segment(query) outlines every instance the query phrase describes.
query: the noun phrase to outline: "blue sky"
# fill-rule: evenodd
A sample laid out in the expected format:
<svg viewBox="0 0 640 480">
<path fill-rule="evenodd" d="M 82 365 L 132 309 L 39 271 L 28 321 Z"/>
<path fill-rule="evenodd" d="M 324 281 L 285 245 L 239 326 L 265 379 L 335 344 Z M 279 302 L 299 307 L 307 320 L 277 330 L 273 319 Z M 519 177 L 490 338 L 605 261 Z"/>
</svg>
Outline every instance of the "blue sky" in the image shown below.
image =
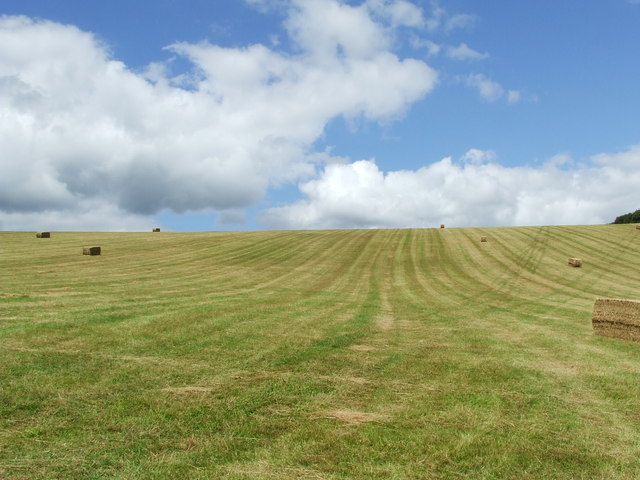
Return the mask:
<svg viewBox="0 0 640 480">
<path fill-rule="evenodd" d="M 157 225 L 166 230 L 239 230 L 273 228 L 347 228 L 522 225 L 603 223 L 640 207 L 640 8 L 640 2 L 629 0 L 572 0 L 535 2 L 448 0 L 219 0 L 157 1 L 3 0 L 0 11 L 0 155 L 0 230 L 145 230 Z"/>
</svg>

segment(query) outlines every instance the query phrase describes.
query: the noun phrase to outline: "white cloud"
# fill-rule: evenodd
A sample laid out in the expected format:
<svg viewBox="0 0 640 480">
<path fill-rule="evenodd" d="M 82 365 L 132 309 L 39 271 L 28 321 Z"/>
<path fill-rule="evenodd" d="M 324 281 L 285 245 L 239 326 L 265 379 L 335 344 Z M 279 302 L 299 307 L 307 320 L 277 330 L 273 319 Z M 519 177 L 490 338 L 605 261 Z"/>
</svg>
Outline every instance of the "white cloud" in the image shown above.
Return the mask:
<svg viewBox="0 0 640 480">
<path fill-rule="evenodd" d="M 475 88 L 483 99 L 490 102 L 496 101 L 504 95 L 504 88 L 498 83 L 488 78 L 482 74 L 471 74 L 466 77 L 466 85 Z"/>
<path fill-rule="evenodd" d="M 626 151 L 615 154 L 605 153 L 596 155 L 592 158 L 595 163 L 608 171 L 619 170 L 623 171 L 636 169 L 640 171 L 640 146 L 636 146 Z"/>
<path fill-rule="evenodd" d="M 429 32 L 434 32 L 441 30 L 448 34 L 457 29 L 464 29 L 473 26 L 477 20 L 476 16 L 469 14 L 455 14 L 451 15 L 445 8 L 441 6 L 439 1 L 435 0 L 431 0 L 431 5 L 432 15 L 425 19 L 425 24 Z"/>
<path fill-rule="evenodd" d="M 49 210 L 2 212 L 0 216 L 0 230 L 14 230 L 71 231 L 78 230 L 80 225 L 82 230 L 89 231 L 110 231 L 114 232 L 137 231 L 149 231 L 154 227 L 160 226 L 153 219 L 145 215 L 137 215 L 120 209 L 110 203 L 104 201 L 93 199 L 71 207 L 67 209 L 53 209 Z"/>
<path fill-rule="evenodd" d="M 279 52 L 261 44 L 240 48 L 224 48 L 206 43 L 176 43 L 168 49 L 193 63 L 193 71 L 171 79 L 169 64 L 152 64 L 144 75 L 133 72 L 110 56 L 108 49 L 91 34 L 74 27 L 22 17 L 0 17 L 0 142 L 3 150 L 0 165 L 0 220 L 5 228 L 41 228 L 43 218 L 64 218 L 67 228 L 92 228 L 91 215 L 101 215 L 100 225 L 140 225 L 146 228 L 145 218 L 167 208 L 176 212 L 221 210 L 221 222 L 239 218 L 237 210 L 259 203 L 269 187 L 310 177 L 316 169 L 311 145 L 321 136 L 328 121 L 339 116 L 380 121 L 396 117 L 433 88 L 438 75 L 422 61 L 400 58 L 392 52 L 393 24 L 406 26 L 408 6 L 402 1 L 373 2 L 388 19 L 384 26 L 365 4 L 353 7 L 336 0 L 295 0 L 287 9 L 286 29 L 297 48 L 295 54 Z"/>
<path fill-rule="evenodd" d="M 438 0 L 431 0 L 431 15 L 426 18 L 424 23 L 430 32 L 435 32 L 439 30 L 443 31 L 448 34 L 457 29 L 464 29 L 473 26 L 477 20 L 477 16 L 464 13 L 451 14 L 442 6 Z"/>
<path fill-rule="evenodd" d="M 457 60 L 480 60 L 488 58 L 490 56 L 488 52 L 481 53 L 471 48 L 465 43 L 462 43 L 456 47 L 447 47 L 447 57 Z"/>
<path fill-rule="evenodd" d="M 423 26 L 425 21 L 423 17 L 422 10 L 412 3 L 404 0 L 367 0 L 365 4 L 371 11 L 385 18 L 390 22 L 392 26 L 398 26 L 419 27 Z"/>
<path fill-rule="evenodd" d="M 416 49 L 424 49 L 427 51 L 427 55 L 431 57 L 436 56 L 440 53 L 443 47 L 440 45 L 430 40 L 425 40 L 419 37 L 415 36 L 411 38 L 411 46 Z"/>
<path fill-rule="evenodd" d="M 506 90 L 502 85 L 487 77 L 483 74 L 476 73 L 470 74 L 463 78 L 458 77 L 458 81 L 463 81 L 466 86 L 476 89 L 482 99 L 488 102 L 495 102 L 499 100 L 505 100 L 509 104 L 514 104 L 520 102 L 524 96 L 520 90 Z M 536 95 L 528 95 L 527 100 L 533 102 L 537 101 Z"/>
<path fill-rule="evenodd" d="M 483 150 L 472 148 L 465 153 L 461 158 L 463 162 L 472 164 L 477 165 L 494 161 L 498 158 L 495 152 L 490 150 Z"/>
<path fill-rule="evenodd" d="M 319 178 L 302 184 L 300 188 L 307 198 L 291 205 L 272 209 L 264 213 L 263 222 L 273 228 L 432 227 L 442 223 L 452 226 L 480 226 L 608 223 L 618 215 L 634 207 L 638 200 L 637 187 L 640 183 L 640 145 L 621 153 L 596 155 L 591 166 L 574 166 L 572 161 L 555 159 L 540 167 L 507 167 L 495 163 L 495 153 L 471 150 L 463 156 L 464 162 L 459 164 L 447 158 L 415 171 L 382 172 L 371 159 L 347 164 L 329 164 Z"/>
<path fill-rule="evenodd" d="M 316 60 L 327 61 L 331 63 L 335 61 L 337 51 L 347 57 L 361 59 L 371 58 L 383 50 L 390 48 L 390 38 L 385 32 L 384 25 L 372 21 L 369 11 L 362 6 L 354 7 L 335 0 L 292 0 L 293 7 L 286 24 L 290 35 L 303 51 L 314 56 Z"/>
</svg>

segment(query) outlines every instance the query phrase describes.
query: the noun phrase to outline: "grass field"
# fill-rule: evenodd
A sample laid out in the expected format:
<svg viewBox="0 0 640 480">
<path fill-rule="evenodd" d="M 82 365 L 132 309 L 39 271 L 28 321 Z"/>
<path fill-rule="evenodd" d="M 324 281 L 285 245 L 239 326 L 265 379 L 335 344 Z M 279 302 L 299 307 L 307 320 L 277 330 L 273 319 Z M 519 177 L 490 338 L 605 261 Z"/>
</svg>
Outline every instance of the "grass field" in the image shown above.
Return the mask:
<svg viewBox="0 0 640 480">
<path fill-rule="evenodd" d="M 461 479 L 640 479 L 640 344 L 592 335 L 590 315 L 595 297 L 640 299 L 640 231 L 633 225 L 457 229 L 205 233 L 52 233 L 52 239 L 36 239 L 33 233 L 0 232 L 0 479 Z M 84 245 L 101 245 L 102 256 L 82 256 Z M 568 257 L 582 258 L 583 268 L 568 267 Z"/>
</svg>

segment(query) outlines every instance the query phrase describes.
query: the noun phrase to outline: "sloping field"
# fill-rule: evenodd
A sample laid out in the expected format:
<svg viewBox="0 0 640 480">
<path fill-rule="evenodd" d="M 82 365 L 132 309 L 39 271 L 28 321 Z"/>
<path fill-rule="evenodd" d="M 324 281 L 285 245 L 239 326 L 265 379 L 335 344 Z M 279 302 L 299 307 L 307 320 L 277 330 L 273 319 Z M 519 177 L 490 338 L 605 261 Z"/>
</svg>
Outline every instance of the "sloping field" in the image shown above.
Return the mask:
<svg viewBox="0 0 640 480">
<path fill-rule="evenodd" d="M 520 479 L 634 479 L 640 477 L 640 344 L 592 335 L 590 316 L 595 297 L 640 299 L 640 232 L 632 224 L 612 226 L 230 233 L 155 233 L 121 234 L 54 233 L 50 239 L 36 239 L 34 234 L 0 232 L 0 478 L 139 479 Z M 101 245 L 102 256 L 82 256 L 82 246 Z M 582 258 L 582 269 L 567 266 L 568 257 Z"/>
</svg>

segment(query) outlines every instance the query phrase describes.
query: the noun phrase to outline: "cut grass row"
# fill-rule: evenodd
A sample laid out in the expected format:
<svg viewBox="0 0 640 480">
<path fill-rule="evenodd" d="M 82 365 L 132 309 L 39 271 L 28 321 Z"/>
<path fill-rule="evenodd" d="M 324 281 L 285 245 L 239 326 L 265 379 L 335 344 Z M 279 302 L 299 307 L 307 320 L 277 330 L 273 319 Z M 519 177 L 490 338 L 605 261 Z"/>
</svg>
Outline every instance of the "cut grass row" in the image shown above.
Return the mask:
<svg viewBox="0 0 640 480">
<path fill-rule="evenodd" d="M 640 474 L 640 414 L 635 406 L 640 395 L 640 350 L 638 345 L 592 335 L 589 315 L 596 296 L 640 297 L 640 236 L 633 226 L 290 232 L 119 234 L 53 233 L 52 239 L 34 239 L 33 234 L 0 232 L 0 478 L 209 478 L 236 479 L 637 478 Z M 102 257 L 82 257 L 82 245 L 102 245 Z M 584 267 L 578 270 L 565 265 L 568 256 L 583 257 Z"/>
</svg>

